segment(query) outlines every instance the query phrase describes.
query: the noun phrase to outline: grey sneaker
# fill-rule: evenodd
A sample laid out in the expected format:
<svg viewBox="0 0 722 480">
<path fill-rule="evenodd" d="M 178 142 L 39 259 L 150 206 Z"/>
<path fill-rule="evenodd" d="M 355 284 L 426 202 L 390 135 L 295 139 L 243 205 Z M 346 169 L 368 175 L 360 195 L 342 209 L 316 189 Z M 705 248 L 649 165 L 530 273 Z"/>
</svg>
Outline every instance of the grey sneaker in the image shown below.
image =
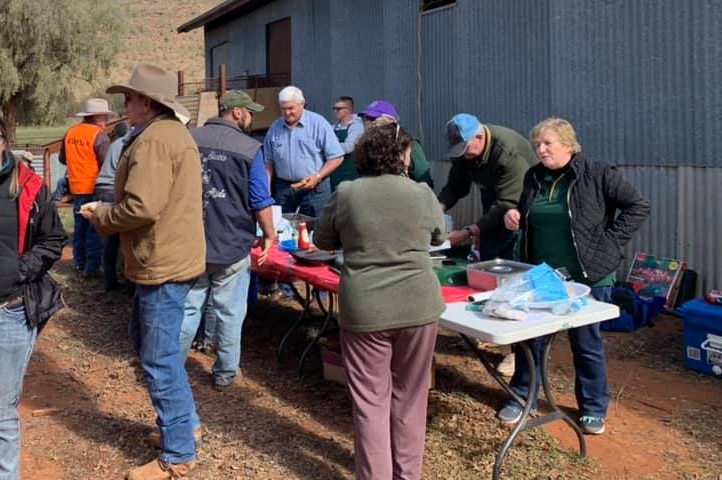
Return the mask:
<svg viewBox="0 0 722 480">
<path fill-rule="evenodd" d="M 523 412 L 523 408 L 519 405 L 514 403 L 507 403 L 497 414 L 497 419 L 505 424 L 515 424 L 519 422 L 521 418 Z M 530 414 L 536 414 L 536 409 L 532 409 Z"/>
<path fill-rule="evenodd" d="M 600 435 L 604 433 L 605 429 L 605 419 L 600 417 L 586 416 L 582 416 L 579 421 L 582 429 L 584 433 L 594 435 Z"/>
<path fill-rule="evenodd" d="M 235 382 L 234 379 L 229 380 L 221 379 L 216 377 L 214 380 L 214 386 L 215 390 L 219 391 L 223 391 L 228 389 L 233 386 Z"/>
</svg>

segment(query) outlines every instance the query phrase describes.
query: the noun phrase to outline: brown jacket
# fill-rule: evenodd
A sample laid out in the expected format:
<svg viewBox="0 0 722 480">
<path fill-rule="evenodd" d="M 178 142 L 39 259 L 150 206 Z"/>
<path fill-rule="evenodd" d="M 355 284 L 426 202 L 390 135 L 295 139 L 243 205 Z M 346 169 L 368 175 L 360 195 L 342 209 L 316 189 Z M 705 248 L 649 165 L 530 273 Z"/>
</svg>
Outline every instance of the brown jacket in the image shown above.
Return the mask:
<svg viewBox="0 0 722 480">
<path fill-rule="evenodd" d="M 131 281 L 143 285 L 157 285 L 169 282 L 188 281 L 201 275 L 205 269 L 205 241 L 202 214 L 202 192 L 201 167 L 198 150 L 188 130 L 171 115 L 161 115 L 152 120 L 137 136 L 132 136 L 121 154 L 115 180 L 114 194 L 116 201 L 114 206 L 97 208 L 91 222 L 101 234 L 108 235 L 119 233 L 125 262 L 125 274 Z"/>
</svg>

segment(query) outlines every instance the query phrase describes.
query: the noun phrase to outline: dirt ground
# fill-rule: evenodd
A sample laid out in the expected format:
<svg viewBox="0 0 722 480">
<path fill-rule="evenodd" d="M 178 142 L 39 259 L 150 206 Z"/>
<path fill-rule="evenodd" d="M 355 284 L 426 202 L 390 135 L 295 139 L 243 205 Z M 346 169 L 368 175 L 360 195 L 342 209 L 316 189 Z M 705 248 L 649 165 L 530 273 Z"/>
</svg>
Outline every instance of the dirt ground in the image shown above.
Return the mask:
<svg viewBox="0 0 722 480">
<path fill-rule="evenodd" d="M 54 318 L 40 336 L 30 364 L 21 405 L 23 443 L 22 471 L 23 479 L 120 479 L 129 468 L 153 459 L 155 452 L 142 441 L 154 427 L 154 417 L 137 363 L 125 336 L 130 301 L 121 293 L 103 293 L 98 281 L 84 281 L 75 275 L 67 258 L 56 267 L 56 275 L 64 286 L 68 308 Z M 575 455 L 576 436 L 560 421 L 545 428 L 524 433 L 504 464 L 503 479 L 722 479 L 722 382 L 684 369 L 682 362 L 681 321 L 673 316 L 661 316 L 649 327 L 631 334 L 606 333 L 612 399 L 606 435 L 588 438 L 588 460 Z M 215 392 L 210 383 L 211 358 L 195 351 L 186 365 L 205 432 L 193 479 L 322 479 L 352 479 L 353 463 L 351 405 L 344 386 L 323 380 L 319 352 L 313 351 L 302 378 L 297 377 L 294 366 L 309 334 L 308 329 L 296 333 L 283 364 L 276 361 L 276 348 L 283 333 L 299 310 L 291 301 L 266 297 L 250 308 L 243 335 L 243 379 L 229 391 Z M 436 388 L 431 391 L 424 473 L 426 479 L 490 479 L 495 455 L 508 430 L 494 419 L 494 411 L 504 402 L 504 395 L 461 340 L 450 332 L 441 332 L 437 347 Z M 573 373 L 567 339 L 562 334 L 553 349 L 553 386 L 561 406 L 574 410 Z"/>
</svg>

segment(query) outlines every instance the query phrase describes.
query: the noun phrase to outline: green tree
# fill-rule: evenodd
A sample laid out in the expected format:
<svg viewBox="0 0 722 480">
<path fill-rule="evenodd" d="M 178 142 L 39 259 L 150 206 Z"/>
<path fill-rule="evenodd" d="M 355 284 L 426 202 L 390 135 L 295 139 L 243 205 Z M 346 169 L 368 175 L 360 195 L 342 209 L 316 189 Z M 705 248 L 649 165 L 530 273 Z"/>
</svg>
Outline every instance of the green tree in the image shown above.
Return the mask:
<svg viewBox="0 0 722 480">
<path fill-rule="evenodd" d="M 2 114 L 10 130 L 11 141 L 14 141 L 16 125 L 20 122 L 24 124 L 41 124 L 57 121 L 66 113 L 69 106 L 77 101 L 76 92 L 80 86 L 95 87 L 102 76 L 106 76 L 116 54 L 121 50 L 125 31 L 125 24 L 122 10 L 118 8 L 119 2 L 108 0 L 0 0 L 0 103 Z"/>
</svg>

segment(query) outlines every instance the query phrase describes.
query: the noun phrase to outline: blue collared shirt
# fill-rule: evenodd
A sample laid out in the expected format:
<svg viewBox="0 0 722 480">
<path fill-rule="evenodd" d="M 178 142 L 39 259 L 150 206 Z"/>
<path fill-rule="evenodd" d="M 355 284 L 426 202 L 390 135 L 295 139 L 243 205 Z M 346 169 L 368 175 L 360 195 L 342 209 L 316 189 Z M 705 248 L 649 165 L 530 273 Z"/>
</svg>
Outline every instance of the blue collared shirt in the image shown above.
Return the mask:
<svg viewBox="0 0 722 480">
<path fill-rule="evenodd" d="M 329 122 L 319 114 L 305 109 L 297 124 L 291 129 L 282 117 L 276 120 L 269 129 L 264 141 L 264 156 L 265 162 L 272 165 L 276 176 L 281 179 L 294 182 L 315 174 L 321 169 L 327 160 L 343 157 L 344 152 Z"/>
<path fill-rule="evenodd" d="M 257 152 L 253 159 L 249 173 L 249 201 L 251 210 L 258 211 L 273 205 L 275 202 L 269 191 L 268 184 L 268 178 L 264 163 L 263 149 L 261 147 Z"/>
<path fill-rule="evenodd" d="M 131 136 L 132 131 L 129 131 L 125 136 L 117 139 L 112 142 L 107 152 L 98 176 L 96 180 L 95 189 L 96 194 L 102 191 L 109 192 L 113 192 L 115 176 L 118 166 L 122 150 L 126 142 Z"/>
</svg>

